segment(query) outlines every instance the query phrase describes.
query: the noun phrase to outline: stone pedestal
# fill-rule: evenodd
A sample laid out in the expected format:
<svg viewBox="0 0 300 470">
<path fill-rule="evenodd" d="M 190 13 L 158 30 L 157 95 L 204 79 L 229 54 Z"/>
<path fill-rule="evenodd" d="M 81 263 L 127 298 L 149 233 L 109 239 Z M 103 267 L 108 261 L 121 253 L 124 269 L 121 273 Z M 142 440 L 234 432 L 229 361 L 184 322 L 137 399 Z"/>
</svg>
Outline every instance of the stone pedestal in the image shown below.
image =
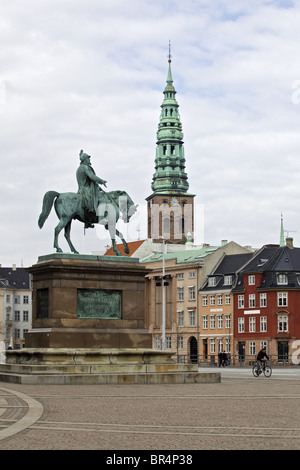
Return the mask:
<svg viewBox="0 0 300 470">
<path fill-rule="evenodd" d="M 38 258 L 38 263 L 28 269 L 32 276 L 33 298 L 32 329 L 25 337 L 25 347 L 32 348 L 152 348 L 151 334 L 145 329 L 144 310 L 144 293 L 146 269 L 139 264 L 138 260 L 126 257 L 105 257 L 55 254 Z"/>
<path fill-rule="evenodd" d="M 107 257 L 56 254 L 40 257 L 38 263 L 28 269 L 32 276 L 33 300 L 33 311 L 32 328 L 25 336 L 25 349 L 6 352 L 6 364 L 0 364 L 0 380 L 8 382 L 34 384 L 98 384 L 183 383 L 220 382 L 220 374 L 199 374 L 197 364 L 177 364 L 172 359 L 173 351 L 159 351 L 152 349 L 152 336 L 145 327 L 145 277 L 149 270 L 139 264 L 138 260 L 126 257 Z"/>
</svg>

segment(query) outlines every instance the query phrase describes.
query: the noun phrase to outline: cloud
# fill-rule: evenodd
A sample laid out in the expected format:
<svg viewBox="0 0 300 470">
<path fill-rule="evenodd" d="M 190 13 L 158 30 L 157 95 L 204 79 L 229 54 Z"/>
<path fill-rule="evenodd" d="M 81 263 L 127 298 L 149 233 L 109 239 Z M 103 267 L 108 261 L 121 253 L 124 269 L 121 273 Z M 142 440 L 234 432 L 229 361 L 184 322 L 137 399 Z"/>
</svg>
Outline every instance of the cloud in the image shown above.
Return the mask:
<svg viewBox="0 0 300 470">
<path fill-rule="evenodd" d="M 81 147 L 90 154 L 97 174 L 108 181 L 108 190 L 125 189 L 144 212 L 145 197 L 150 196 L 156 145 L 156 134 L 167 73 L 168 41 L 172 46 L 172 70 L 184 135 L 186 164 L 191 192 L 197 194 L 196 202 L 204 207 L 204 241 L 215 245 L 222 239 L 233 239 L 239 243 L 257 246 L 279 240 L 280 216 L 283 211 L 285 226 L 293 232 L 296 245 L 300 230 L 298 213 L 299 182 L 300 106 L 298 96 L 300 73 L 298 57 L 300 5 L 298 1 L 260 1 L 177 1 L 113 0 L 109 2 L 57 0 L 27 0 L 27 2 L 6 2 L 1 11 L 0 28 L 0 84 L 0 115 L 2 166 L 0 181 L 1 251 L 0 262 L 4 265 L 36 262 L 38 256 L 52 251 L 53 232 L 57 219 L 53 212 L 41 232 L 36 225 L 44 193 L 50 189 L 65 192 L 78 190 L 75 177 Z M 72 236 L 86 253 L 103 247 L 110 241 L 96 229 L 83 235 L 83 225 L 73 222 Z M 137 232 L 136 226 L 127 235 L 134 240 Z"/>
</svg>

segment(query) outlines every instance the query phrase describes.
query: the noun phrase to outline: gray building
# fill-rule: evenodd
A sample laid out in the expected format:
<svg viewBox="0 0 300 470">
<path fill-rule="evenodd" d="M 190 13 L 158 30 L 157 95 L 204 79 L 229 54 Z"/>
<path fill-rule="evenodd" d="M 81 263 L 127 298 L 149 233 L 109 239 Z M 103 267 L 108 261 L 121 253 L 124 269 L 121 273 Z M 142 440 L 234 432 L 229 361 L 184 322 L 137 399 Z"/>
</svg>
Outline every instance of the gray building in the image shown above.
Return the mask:
<svg viewBox="0 0 300 470">
<path fill-rule="evenodd" d="M 32 296 L 30 275 L 25 268 L 13 266 L 11 267 L 0 267 L 0 341 L 4 341 L 5 349 L 9 347 L 16 349 L 20 349 L 24 346 L 25 340 L 25 333 L 31 328 L 32 320 Z"/>
</svg>

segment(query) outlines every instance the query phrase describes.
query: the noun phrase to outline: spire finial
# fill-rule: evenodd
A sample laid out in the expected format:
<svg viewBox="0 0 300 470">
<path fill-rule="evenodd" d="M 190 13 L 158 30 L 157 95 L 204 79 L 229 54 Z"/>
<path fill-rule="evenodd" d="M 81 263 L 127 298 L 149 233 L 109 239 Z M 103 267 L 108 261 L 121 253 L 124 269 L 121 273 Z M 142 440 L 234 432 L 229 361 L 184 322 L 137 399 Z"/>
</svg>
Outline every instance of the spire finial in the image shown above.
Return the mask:
<svg viewBox="0 0 300 470">
<path fill-rule="evenodd" d="M 283 223 L 283 215 L 281 212 L 281 221 L 280 238 L 280 246 L 285 246 L 284 232 Z"/>
<path fill-rule="evenodd" d="M 171 52 L 171 44 L 169 39 L 169 48 L 168 61 L 170 65 L 171 61 L 171 57 L 172 59 Z"/>
</svg>

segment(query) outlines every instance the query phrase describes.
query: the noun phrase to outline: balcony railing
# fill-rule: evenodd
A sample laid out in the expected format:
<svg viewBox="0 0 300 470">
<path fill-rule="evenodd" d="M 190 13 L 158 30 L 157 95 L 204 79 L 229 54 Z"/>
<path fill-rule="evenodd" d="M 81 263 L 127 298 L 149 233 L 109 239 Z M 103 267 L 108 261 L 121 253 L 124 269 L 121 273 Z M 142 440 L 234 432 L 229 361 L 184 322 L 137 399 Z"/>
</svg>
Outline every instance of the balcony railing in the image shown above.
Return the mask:
<svg viewBox="0 0 300 470">
<path fill-rule="evenodd" d="M 218 354 L 203 355 L 189 354 L 175 354 L 174 357 L 177 363 L 184 363 L 189 364 L 194 363 L 200 366 L 217 367 L 219 364 Z M 244 355 L 246 356 L 228 354 L 228 358 L 227 365 L 241 367 L 247 367 L 255 364 L 257 355 Z M 286 355 L 282 356 L 278 355 L 269 355 L 270 361 L 272 365 L 285 366 L 295 366 L 298 364 L 294 364 L 292 359 L 292 355 Z"/>
</svg>

